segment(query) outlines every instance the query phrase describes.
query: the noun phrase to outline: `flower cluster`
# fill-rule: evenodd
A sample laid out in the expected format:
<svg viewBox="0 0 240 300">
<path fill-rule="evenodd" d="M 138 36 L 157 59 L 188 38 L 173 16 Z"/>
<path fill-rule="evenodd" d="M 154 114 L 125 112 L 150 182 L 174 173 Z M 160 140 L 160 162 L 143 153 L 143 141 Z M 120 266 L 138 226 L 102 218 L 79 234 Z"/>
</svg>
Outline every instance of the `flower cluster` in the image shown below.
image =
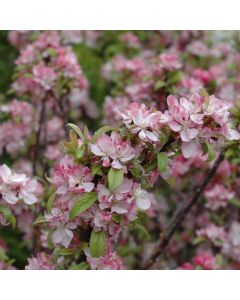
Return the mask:
<svg viewBox="0 0 240 300">
<path fill-rule="evenodd" d="M 140 31 L 115 32 L 91 31 L 13 31 L 9 33 L 9 41 L 19 52 L 11 88 L 0 103 L 0 153 L 2 161 L 0 168 L 0 225 L 7 226 L 0 241 L 0 269 L 24 268 L 28 270 L 54 270 L 73 269 L 112 270 L 153 268 L 191 270 L 239 269 L 240 257 L 239 189 L 240 89 L 239 81 L 240 59 L 237 42 L 227 43 L 211 38 L 211 33 L 196 31 Z M 98 114 L 98 108 L 104 99 L 103 114 Z M 159 261 L 155 254 L 164 251 Z"/>
</svg>

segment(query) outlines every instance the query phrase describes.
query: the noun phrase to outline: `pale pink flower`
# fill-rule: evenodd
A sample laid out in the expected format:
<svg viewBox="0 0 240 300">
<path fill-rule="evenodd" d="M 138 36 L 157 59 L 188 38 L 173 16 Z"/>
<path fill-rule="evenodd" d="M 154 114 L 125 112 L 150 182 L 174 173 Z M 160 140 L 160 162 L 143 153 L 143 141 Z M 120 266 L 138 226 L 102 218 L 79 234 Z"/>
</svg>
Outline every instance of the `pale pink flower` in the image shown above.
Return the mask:
<svg viewBox="0 0 240 300">
<path fill-rule="evenodd" d="M 42 63 L 39 64 L 33 67 L 33 74 L 35 82 L 41 85 L 44 89 L 49 90 L 53 87 L 54 84 L 57 77 L 57 75 L 53 69 L 46 66 Z"/>
<path fill-rule="evenodd" d="M 233 259 L 239 262 L 240 262 L 240 225 L 238 222 L 234 221 L 233 222 L 230 228 L 226 242 L 224 243 L 222 251 L 224 255 Z"/>
<path fill-rule="evenodd" d="M 53 176 L 50 181 L 56 186 L 57 190 L 57 194 L 65 194 L 68 192 L 78 193 L 91 192 L 94 187 L 94 183 L 90 182 L 93 178 L 92 174 L 90 169 L 81 165 L 76 164 L 71 156 L 66 155 L 55 168 Z"/>
<path fill-rule="evenodd" d="M 124 166 L 126 164 L 136 156 L 135 150 L 126 142 L 122 140 L 119 134 L 113 131 L 109 137 L 107 134 L 102 134 L 101 137 L 97 140 L 96 144 L 90 144 L 91 152 L 97 156 L 103 157 L 102 158 L 103 162 L 103 166 L 107 167 L 111 166 L 116 169 L 122 169 Z"/>
<path fill-rule="evenodd" d="M 30 205 L 35 203 L 39 200 L 38 199 L 36 195 L 37 191 L 36 192 L 37 186 L 38 184 L 36 180 L 32 180 L 28 178 L 25 174 L 19 174 L 11 171 L 6 165 L 2 165 L 0 168 L 0 192 L 2 195 L 3 200 L 10 204 L 16 204 L 19 200 L 23 200 L 26 204 Z"/>
<path fill-rule="evenodd" d="M 125 33 L 120 36 L 120 40 L 124 42 L 129 46 L 127 47 L 135 48 L 139 48 L 140 46 L 140 42 L 138 37 L 134 34 L 130 32 L 126 32 L 128 33 Z"/>
<path fill-rule="evenodd" d="M 124 113 L 121 113 L 123 119 L 124 125 L 125 123 L 127 127 L 132 133 L 137 134 L 140 139 L 143 140 L 154 142 L 158 142 L 159 140 L 159 121 L 161 116 L 161 112 L 157 111 L 158 112 L 154 112 L 149 109 L 146 108 L 144 104 L 131 103 L 128 110 L 127 111 L 126 109 Z"/>
<path fill-rule="evenodd" d="M 73 229 L 74 229 L 78 226 L 75 223 L 71 222 L 70 222 L 64 227 L 58 228 L 53 232 L 52 239 L 53 243 L 64 246 L 66 248 L 68 248 L 72 240 L 73 236 L 72 228 Z"/>
<path fill-rule="evenodd" d="M 203 237 L 211 241 L 217 246 L 223 246 L 224 241 L 225 242 L 227 235 L 227 234 L 223 227 L 219 226 L 214 225 L 216 224 L 211 224 L 206 227 L 206 228 L 198 230 L 197 231 L 196 233 L 198 237 Z"/>
<path fill-rule="evenodd" d="M 233 198 L 235 194 L 233 191 L 221 184 L 216 184 L 207 189 L 204 194 L 207 199 L 207 203 L 205 205 L 206 207 L 211 209 L 212 210 L 216 210 L 220 208 L 221 207 L 226 207 L 228 203 L 228 199 L 229 200 Z"/>
<path fill-rule="evenodd" d="M 163 53 L 159 55 L 160 65 L 163 69 L 169 70 L 167 71 L 172 71 L 181 67 L 181 64 L 179 58 L 176 54 L 168 53 Z"/>
<path fill-rule="evenodd" d="M 28 258 L 28 264 L 25 268 L 25 270 L 52 270 L 57 269 L 51 261 L 52 257 L 47 255 L 43 252 L 41 252 L 37 254 L 37 257 Z"/>
<path fill-rule="evenodd" d="M 123 269 L 123 264 L 121 259 L 117 254 L 116 252 L 111 250 L 109 244 L 108 246 L 105 255 L 99 258 L 95 258 L 91 257 L 89 248 L 88 248 L 85 250 L 84 251 L 87 257 L 87 261 L 89 264 L 92 270 L 119 270 Z"/>
</svg>

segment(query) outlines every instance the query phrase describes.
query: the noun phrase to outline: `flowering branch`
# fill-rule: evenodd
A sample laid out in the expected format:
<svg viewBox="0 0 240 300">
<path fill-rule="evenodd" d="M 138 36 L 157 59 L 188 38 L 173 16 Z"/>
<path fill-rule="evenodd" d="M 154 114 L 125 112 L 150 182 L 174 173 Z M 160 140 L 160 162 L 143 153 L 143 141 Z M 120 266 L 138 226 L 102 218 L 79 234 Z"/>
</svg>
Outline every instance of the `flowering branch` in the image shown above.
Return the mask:
<svg viewBox="0 0 240 300">
<path fill-rule="evenodd" d="M 215 161 L 214 165 L 210 171 L 204 179 L 201 185 L 197 190 L 195 194 L 191 200 L 187 200 L 176 213 L 173 217 L 168 226 L 166 232 L 162 237 L 160 242 L 157 248 L 147 263 L 145 267 L 145 269 L 150 269 L 154 264 L 160 256 L 161 256 L 171 240 L 173 236 L 191 209 L 197 202 L 200 197 L 204 191 L 206 187 L 211 180 L 215 174 L 221 162 L 223 161 L 224 157 L 224 153 L 220 153 L 219 158 Z"/>
</svg>

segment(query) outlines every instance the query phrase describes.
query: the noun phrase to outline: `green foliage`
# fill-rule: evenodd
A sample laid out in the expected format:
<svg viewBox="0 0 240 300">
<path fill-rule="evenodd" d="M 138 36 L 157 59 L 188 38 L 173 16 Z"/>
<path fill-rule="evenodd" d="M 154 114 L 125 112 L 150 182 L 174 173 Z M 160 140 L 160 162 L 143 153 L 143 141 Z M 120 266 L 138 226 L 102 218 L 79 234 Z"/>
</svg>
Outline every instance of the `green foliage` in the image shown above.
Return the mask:
<svg viewBox="0 0 240 300">
<path fill-rule="evenodd" d="M 90 253 L 92 257 L 99 257 L 104 256 L 104 255 L 106 251 L 106 237 L 104 231 L 98 231 L 92 230 L 90 241 Z"/>
<path fill-rule="evenodd" d="M 4 30 L 0 31 L 0 79 L 1 77 L 0 84 L 0 94 L 6 94 L 10 86 L 12 80 L 11 80 L 14 69 L 14 62 L 17 56 L 17 50 L 8 43 L 7 35 L 8 37 L 8 31 L 2 31 Z"/>
<path fill-rule="evenodd" d="M 74 204 L 69 213 L 69 218 L 72 219 L 80 214 L 85 211 L 92 206 L 92 205 L 97 199 L 97 193 L 95 192 L 89 192 L 91 193 L 86 193 L 79 197 Z"/>
<path fill-rule="evenodd" d="M 2 204 L 0 204 L 0 212 L 4 217 L 8 223 L 10 223 L 13 227 L 13 229 L 16 225 L 16 220 L 9 207 L 6 206 Z"/>
<path fill-rule="evenodd" d="M 120 170 L 111 168 L 108 173 L 108 185 L 110 190 L 113 191 L 119 187 L 122 184 L 124 176 L 123 170 L 121 168 Z"/>
<path fill-rule="evenodd" d="M 161 152 L 163 153 L 158 153 L 157 158 L 158 164 L 158 168 L 159 172 L 163 173 L 164 172 L 167 170 L 168 162 L 168 158 L 166 154 L 167 153 L 165 153 Z"/>
</svg>

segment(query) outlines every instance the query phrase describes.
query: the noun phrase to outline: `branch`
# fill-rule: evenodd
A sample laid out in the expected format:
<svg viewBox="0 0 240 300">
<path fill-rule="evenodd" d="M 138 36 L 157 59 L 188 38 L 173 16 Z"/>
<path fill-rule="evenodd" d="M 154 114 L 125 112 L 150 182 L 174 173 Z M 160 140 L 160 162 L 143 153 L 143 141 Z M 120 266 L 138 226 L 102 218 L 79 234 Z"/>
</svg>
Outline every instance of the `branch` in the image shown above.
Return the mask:
<svg viewBox="0 0 240 300">
<path fill-rule="evenodd" d="M 33 157 L 33 175 L 36 175 L 37 161 L 38 163 L 40 146 L 40 140 L 42 128 L 45 118 L 45 99 L 42 102 L 41 110 L 40 112 L 39 127 L 36 136 L 36 140 L 35 149 Z"/>
<path fill-rule="evenodd" d="M 161 255 L 163 254 L 163 252 L 168 245 L 171 239 L 191 209 L 197 202 L 199 198 L 204 191 L 204 190 L 215 174 L 221 162 L 223 161 L 224 157 L 224 153 L 221 153 L 218 158 L 215 162 L 212 168 L 206 176 L 203 181 L 199 188 L 197 189 L 195 194 L 191 200 L 190 201 L 186 201 L 183 205 L 177 212 L 170 221 L 165 234 L 163 236 L 156 250 L 151 257 L 147 263 L 145 267 L 145 269 L 150 269 Z"/>
</svg>

